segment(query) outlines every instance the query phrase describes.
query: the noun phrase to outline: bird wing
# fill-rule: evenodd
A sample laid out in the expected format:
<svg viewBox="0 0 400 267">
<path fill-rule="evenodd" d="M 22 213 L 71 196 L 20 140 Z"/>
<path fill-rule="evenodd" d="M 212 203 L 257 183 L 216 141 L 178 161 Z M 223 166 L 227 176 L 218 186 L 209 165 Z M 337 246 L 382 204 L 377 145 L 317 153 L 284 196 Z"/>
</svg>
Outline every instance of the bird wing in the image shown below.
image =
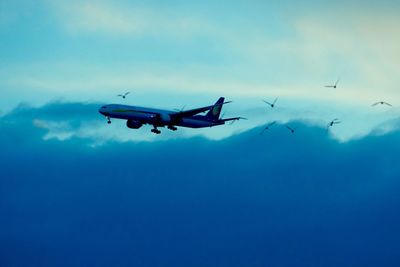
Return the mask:
<svg viewBox="0 0 400 267">
<path fill-rule="evenodd" d="M 340 79 L 339 77 L 335 83 L 335 86 L 337 86 L 340 80 Z"/>
<path fill-rule="evenodd" d="M 274 100 L 273 104 L 275 104 L 277 102 L 278 98 L 278 97 Z"/>
<path fill-rule="evenodd" d="M 389 106 L 393 106 L 392 105 L 386 102 L 383 103 L 387 105 Z"/>
<path fill-rule="evenodd" d="M 375 106 L 381 103 L 379 102 L 377 102 L 373 104 L 370 106 Z"/>
<path fill-rule="evenodd" d="M 269 105 L 271 105 L 271 103 L 265 100 L 261 100 L 264 102 Z"/>
</svg>

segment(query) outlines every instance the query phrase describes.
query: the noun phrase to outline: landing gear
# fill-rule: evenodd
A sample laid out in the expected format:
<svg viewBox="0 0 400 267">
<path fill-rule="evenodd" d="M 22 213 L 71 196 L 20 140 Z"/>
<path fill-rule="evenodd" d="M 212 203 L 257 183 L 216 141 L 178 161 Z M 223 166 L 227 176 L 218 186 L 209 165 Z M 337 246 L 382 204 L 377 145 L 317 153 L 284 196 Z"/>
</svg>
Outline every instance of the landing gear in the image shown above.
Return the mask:
<svg viewBox="0 0 400 267">
<path fill-rule="evenodd" d="M 151 131 L 151 132 L 156 134 L 160 134 L 161 133 L 160 129 L 159 131 L 155 125 L 154 127 Z"/>
<path fill-rule="evenodd" d="M 107 123 L 110 124 L 111 124 L 110 116 L 109 118 L 107 115 Z"/>
<path fill-rule="evenodd" d="M 150 131 L 156 134 L 160 134 L 161 132 L 161 131 L 157 129 L 153 129 Z"/>
<path fill-rule="evenodd" d="M 168 126 L 168 129 L 174 131 L 178 130 L 177 129 L 176 127 L 172 126 Z"/>
</svg>

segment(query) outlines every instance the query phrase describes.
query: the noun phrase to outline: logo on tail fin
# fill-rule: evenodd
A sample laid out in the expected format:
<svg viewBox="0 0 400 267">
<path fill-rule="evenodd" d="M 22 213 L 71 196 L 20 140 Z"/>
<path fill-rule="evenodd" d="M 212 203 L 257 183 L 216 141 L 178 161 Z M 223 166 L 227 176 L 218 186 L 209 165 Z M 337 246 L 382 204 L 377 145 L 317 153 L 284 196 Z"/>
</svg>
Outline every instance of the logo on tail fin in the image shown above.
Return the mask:
<svg viewBox="0 0 400 267">
<path fill-rule="evenodd" d="M 214 116 L 218 116 L 219 117 L 220 112 L 221 114 L 221 107 L 219 104 L 218 106 L 214 106 L 212 109 L 212 113 Z"/>
<path fill-rule="evenodd" d="M 209 111 L 206 116 L 209 120 L 216 121 L 218 120 L 222 109 L 222 105 L 224 104 L 224 99 L 222 96 L 214 105 Z"/>
</svg>

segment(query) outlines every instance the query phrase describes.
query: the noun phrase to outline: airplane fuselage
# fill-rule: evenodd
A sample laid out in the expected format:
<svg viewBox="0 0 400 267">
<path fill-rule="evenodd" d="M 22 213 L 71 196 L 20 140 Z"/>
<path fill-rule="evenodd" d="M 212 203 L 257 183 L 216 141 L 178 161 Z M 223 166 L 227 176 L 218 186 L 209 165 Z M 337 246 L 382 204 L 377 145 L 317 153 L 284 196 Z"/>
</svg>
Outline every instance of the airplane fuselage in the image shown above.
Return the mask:
<svg viewBox="0 0 400 267">
<path fill-rule="evenodd" d="M 143 107 L 125 105 L 115 104 L 104 105 L 99 110 L 100 113 L 106 117 L 109 123 L 111 123 L 111 118 L 126 120 L 127 127 L 133 129 L 138 129 L 145 124 L 153 125 L 152 133 L 161 134 L 157 127 L 168 127 L 168 129 L 175 131 L 177 126 L 193 128 L 199 128 L 212 127 L 225 124 L 225 122 L 229 121 L 233 122 L 242 119 L 241 117 L 236 117 L 224 119 L 219 118 L 223 105 L 230 102 L 225 102 L 224 97 L 220 97 L 215 104 L 198 108 L 187 110 L 182 110 L 178 112 L 166 110 Z M 199 114 L 207 112 L 204 116 Z"/>
<path fill-rule="evenodd" d="M 196 115 L 187 117 L 177 118 L 173 117 L 179 117 L 179 112 L 166 110 L 143 107 L 125 105 L 113 104 L 102 106 L 99 110 L 100 113 L 109 118 L 111 118 L 127 120 L 127 126 L 129 127 L 129 124 L 137 127 L 130 127 L 131 128 L 140 128 L 139 126 L 146 124 L 150 124 L 156 127 L 172 126 L 176 126 L 194 128 L 198 128 L 211 127 L 224 124 L 224 122 L 219 120 L 215 121 L 209 120 L 206 116 Z"/>
</svg>

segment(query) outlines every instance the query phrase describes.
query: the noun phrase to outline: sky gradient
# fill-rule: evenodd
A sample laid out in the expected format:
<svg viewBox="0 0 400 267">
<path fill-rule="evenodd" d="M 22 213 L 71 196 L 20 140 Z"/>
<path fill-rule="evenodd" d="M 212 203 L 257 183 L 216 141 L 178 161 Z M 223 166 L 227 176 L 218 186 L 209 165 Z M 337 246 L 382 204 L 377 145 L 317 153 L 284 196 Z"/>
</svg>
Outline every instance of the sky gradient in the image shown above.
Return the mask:
<svg viewBox="0 0 400 267">
<path fill-rule="evenodd" d="M 400 266 L 399 246 L 400 232 L 400 169 L 398 165 L 400 146 L 400 3 L 396 1 L 208 1 L 98 1 L 2 0 L 0 7 L 0 266 L 185 266 L 275 266 L 279 267 Z M 151 134 L 149 125 L 136 130 L 127 129 L 124 121 L 114 120 L 110 126 L 97 110 L 104 104 L 118 103 L 169 109 L 193 108 L 212 105 L 221 95 L 234 102 L 223 107 L 224 118 L 241 116 L 249 119 L 210 129 L 180 129 L 176 132 L 161 129 L 162 135 Z M 272 109 L 261 102 L 279 97 L 276 107 Z M 343 122 L 327 131 L 327 123 L 336 118 Z M 328 89 L 323 86 L 335 82 L 340 77 L 338 89 Z M 261 135 L 262 128 L 272 120 L 278 122 Z M 386 101 L 394 105 L 370 107 L 376 101 Z M 116 95 L 127 91 L 132 92 L 124 101 Z M 288 132 L 287 125 L 298 128 L 295 134 Z"/>
<path fill-rule="evenodd" d="M 167 108 L 195 107 L 212 103 L 221 95 L 236 102 L 229 113 L 250 117 L 251 120 L 215 133 L 199 133 L 215 139 L 265 123 L 267 112 L 260 99 L 273 99 L 279 95 L 283 109 L 276 117 L 283 122 L 295 119 L 304 119 L 322 125 L 339 116 L 345 123 L 334 131 L 335 137 L 342 141 L 366 134 L 399 115 L 400 56 L 398 48 L 400 20 L 397 15 L 400 5 L 395 1 L 362 1 L 301 1 L 294 4 L 289 1 L 231 1 L 228 5 L 222 2 L 206 1 L 197 2 L 171 1 L 167 4 L 156 1 L 137 2 L 133 1 L 2 1 L 0 5 L 0 86 L 3 96 L 0 100 L 0 112 L 6 113 L 22 102 L 37 106 L 53 101 L 93 102 L 112 103 L 121 101 L 115 95 L 124 91 L 133 91 L 125 103 Z M 381 100 L 392 102 L 394 109 L 371 109 L 370 104 Z M 338 90 L 328 90 L 322 86 L 335 82 L 339 76 L 341 80 Z"/>
</svg>

